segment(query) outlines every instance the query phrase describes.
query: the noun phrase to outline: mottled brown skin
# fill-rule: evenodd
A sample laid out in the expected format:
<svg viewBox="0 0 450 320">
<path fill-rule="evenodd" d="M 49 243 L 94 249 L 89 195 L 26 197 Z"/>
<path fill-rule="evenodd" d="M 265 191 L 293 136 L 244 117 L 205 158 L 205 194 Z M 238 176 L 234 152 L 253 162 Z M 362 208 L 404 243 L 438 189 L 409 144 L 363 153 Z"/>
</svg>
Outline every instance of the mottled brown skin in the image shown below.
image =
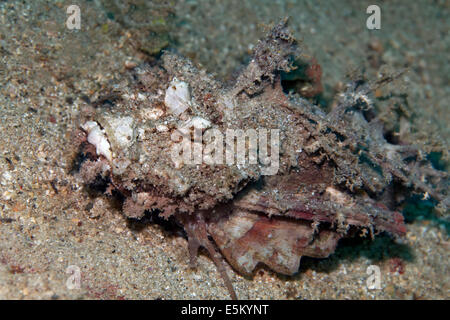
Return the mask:
<svg viewBox="0 0 450 320">
<path fill-rule="evenodd" d="M 232 297 L 237 297 L 223 265 L 222 256 L 240 273 L 251 275 L 258 264 L 264 264 L 277 272 L 289 275 L 297 273 L 301 256 L 325 258 L 334 252 L 339 239 L 354 234 L 353 229 L 372 236 L 383 231 L 395 236 L 403 236 L 406 231 L 402 215 L 379 201 L 394 196 L 387 194 L 394 181 L 430 194 L 439 200 L 446 199 L 441 190 L 414 178 L 425 171 L 432 182 L 444 174 L 435 172 L 429 165 L 418 160 L 411 164 L 403 160 L 415 152 L 412 148 L 388 144 L 383 137 L 380 125 L 364 120 L 358 107 L 372 90 L 390 79 L 383 79 L 373 83 L 351 83 L 338 101 L 336 108 L 328 115 L 299 96 L 288 96 L 282 90 L 280 74 L 292 70 L 291 63 L 300 52 L 297 43 L 287 29 L 285 20 L 271 30 L 255 47 L 253 58 L 232 87 L 226 88 L 203 71 L 195 68 L 188 60 L 169 54 L 164 55 L 160 65 L 138 69 L 123 90 L 126 94 L 150 93 L 149 98 L 138 102 L 132 99 L 119 102 L 111 110 L 97 106 L 92 116 L 82 120 L 96 120 L 107 129 L 109 116 L 132 116 L 137 127 L 145 131 L 144 138 L 139 138 L 127 149 L 116 149 L 115 161 L 130 161 L 124 170 L 114 170 L 116 164 L 95 153 L 95 149 L 86 142 L 86 133 L 79 132 L 80 153 L 84 153 L 88 159 L 82 163 L 78 174 L 87 185 L 107 184 L 103 191 L 110 195 L 119 195 L 123 200 L 123 212 L 128 218 L 140 219 L 145 211 L 158 210 L 163 218 L 172 217 L 183 226 L 187 234 L 192 266 L 200 246 L 206 248 L 221 274 Z M 200 116 L 210 120 L 213 127 L 222 130 L 229 128 L 280 128 L 280 167 L 276 175 L 268 176 L 261 175 L 261 165 L 249 165 L 242 169 L 232 165 L 185 165 L 177 169 L 167 158 L 170 135 L 180 121 L 168 113 L 163 98 L 156 92 L 167 90 L 168 82 L 175 77 L 189 83 L 193 102 L 184 116 Z M 165 116 L 158 120 L 148 120 L 140 115 L 147 108 L 161 108 Z M 164 122 L 169 132 L 157 132 L 155 126 Z M 187 188 L 180 190 L 175 182 L 179 179 Z M 226 109 L 230 100 L 233 104 L 233 110 Z M 143 155 L 148 159 L 143 162 L 137 159 Z"/>
</svg>

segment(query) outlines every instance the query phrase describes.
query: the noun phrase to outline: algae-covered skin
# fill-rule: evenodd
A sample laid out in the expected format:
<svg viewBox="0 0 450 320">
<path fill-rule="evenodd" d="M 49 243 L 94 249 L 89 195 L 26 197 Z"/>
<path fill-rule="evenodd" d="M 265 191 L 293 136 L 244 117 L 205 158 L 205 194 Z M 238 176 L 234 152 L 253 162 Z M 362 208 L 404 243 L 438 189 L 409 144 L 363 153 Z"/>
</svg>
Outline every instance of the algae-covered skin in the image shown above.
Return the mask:
<svg viewBox="0 0 450 320">
<path fill-rule="evenodd" d="M 272 28 L 265 38 L 256 44 L 251 61 L 232 86 L 225 86 L 186 59 L 166 52 L 157 64 L 136 67 L 114 89 L 115 102 L 108 104 L 96 103 L 95 108 L 80 121 L 80 152 L 86 156 L 79 173 L 87 186 L 98 186 L 101 180 L 103 191 L 121 200 L 124 215 L 136 219 L 142 218 L 146 211 L 155 211 L 164 218 L 172 217 L 184 227 L 188 236 L 190 253 L 193 262 L 200 246 L 207 249 L 222 275 L 231 294 L 236 297 L 218 254 L 208 236 L 212 238 L 227 261 L 240 273 L 251 274 L 260 262 L 281 273 L 292 274 L 297 272 L 301 256 L 325 257 L 333 253 L 340 238 L 353 235 L 358 231 L 372 235 L 383 230 L 398 237 L 406 232 L 402 217 L 389 200 L 401 191 L 392 192 L 394 184 L 407 187 L 403 192 L 414 190 L 435 198 L 445 209 L 447 204 L 446 175 L 432 168 L 416 147 L 390 144 L 383 136 L 382 126 L 376 119 L 371 121 L 362 112 L 371 107 L 370 92 L 401 74 L 386 76 L 373 82 L 357 80 L 349 84 L 339 97 L 335 108 L 328 114 L 299 95 L 286 95 L 281 84 L 281 72 L 288 73 L 302 50 L 289 31 L 285 20 Z M 247 161 L 239 162 L 239 140 L 244 148 L 243 155 L 248 157 Z M 91 132 L 87 128 L 93 128 L 97 122 L 99 128 Z M 184 157 L 190 149 L 190 158 Z"/>
</svg>

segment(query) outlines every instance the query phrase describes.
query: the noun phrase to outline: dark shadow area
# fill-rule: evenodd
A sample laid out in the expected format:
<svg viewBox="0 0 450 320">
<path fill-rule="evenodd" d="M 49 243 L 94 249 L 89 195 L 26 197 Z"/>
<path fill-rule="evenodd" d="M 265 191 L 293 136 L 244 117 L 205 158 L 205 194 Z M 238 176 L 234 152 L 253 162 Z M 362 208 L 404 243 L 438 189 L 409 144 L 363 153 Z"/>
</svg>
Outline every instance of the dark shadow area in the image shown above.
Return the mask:
<svg viewBox="0 0 450 320">
<path fill-rule="evenodd" d="M 378 235 L 374 240 L 366 238 L 351 238 L 341 239 L 334 254 L 325 259 L 319 259 L 304 257 L 302 259 L 299 272 L 302 273 L 309 269 L 315 270 L 315 271 L 328 273 L 338 269 L 342 260 L 350 261 L 351 262 L 361 257 L 365 257 L 375 263 L 385 261 L 389 259 L 396 258 L 409 262 L 413 262 L 415 258 L 412 248 L 407 245 L 397 243 L 387 234 Z"/>
<path fill-rule="evenodd" d="M 352 262 L 361 257 L 368 258 L 371 262 L 375 264 L 392 259 L 392 267 L 401 271 L 403 261 L 410 262 L 414 262 L 415 258 L 413 250 L 410 246 L 404 244 L 396 243 L 394 239 L 387 234 L 379 234 L 373 241 L 369 238 L 363 238 L 357 237 L 341 239 L 338 244 L 336 251 L 327 258 L 313 258 L 305 256 L 301 258 L 299 270 L 295 275 L 289 276 L 275 273 L 265 266 L 261 266 L 255 270 L 255 274 L 258 273 L 262 275 L 267 272 L 275 274 L 281 280 L 288 282 L 299 280 L 306 271 L 311 270 L 322 273 L 330 273 L 339 269 L 342 261 Z M 286 295 L 287 298 L 292 298 L 301 299 L 301 293 L 296 290 L 295 286 L 287 288 Z"/>
<path fill-rule="evenodd" d="M 127 218 L 127 227 L 131 230 L 135 232 L 140 232 L 142 231 L 151 224 L 155 224 L 161 227 L 161 229 L 165 234 L 167 236 L 176 236 L 187 237 L 182 227 L 177 223 L 173 217 L 169 217 L 167 220 L 159 216 L 160 210 L 146 210 L 143 217 L 140 219 Z"/>
<path fill-rule="evenodd" d="M 431 198 L 429 199 L 425 199 L 419 195 L 413 195 L 406 199 L 402 212 L 406 223 L 411 223 L 415 221 L 429 221 L 431 226 L 444 229 L 448 236 L 450 233 L 450 221 L 440 216 L 436 213 L 436 209 L 437 201 Z"/>
<path fill-rule="evenodd" d="M 311 270 L 316 272 L 328 274 L 339 269 L 341 266 L 342 261 L 352 262 L 361 257 L 365 257 L 371 260 L 371 263 L 375 264 L 392 259 L 391 267 L 393 272 L 397 271 L 402 272 L 403 265 L 403 261 L 414 262 L 415 258 L 412 248 L 407 245 L 396 243 L 394 239 L 386 234 L 380 234 L 373 241 L 369 238 L 348 238 L 340 240 L 338 245 L 336 251 L 327 258 L 322 259 L 307 257 L 301 257 L 299 272 L 294 275 L 290 276 L 279 274 L 271 270 L 266 265 L 260 265 L 254 270 L 254 275 L 258 274 L 262 276 L 267 273 L 275 275 L 279 279 L 287 283 L 287 286 L 285 294 L 287 299 L 302 299 L 302 293 L 294 283 L 301 280 L 305 272 Z M 250 280 L 254 277 L 245 277 Z"/>
</svg>

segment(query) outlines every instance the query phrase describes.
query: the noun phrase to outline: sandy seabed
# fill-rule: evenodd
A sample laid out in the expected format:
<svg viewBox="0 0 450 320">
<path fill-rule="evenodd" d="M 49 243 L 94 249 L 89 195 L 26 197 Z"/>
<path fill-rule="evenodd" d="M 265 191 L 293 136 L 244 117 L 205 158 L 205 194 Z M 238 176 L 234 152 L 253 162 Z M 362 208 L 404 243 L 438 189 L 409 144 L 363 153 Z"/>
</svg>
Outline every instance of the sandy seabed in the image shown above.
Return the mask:
<svg viewBox="0 0 450 320">
<path fill-rule="evenodd" d="M 190 269 L 186 239 L 157 225 L 135 225 L 128 222 L 114 205 L 105 199 L 89 197 L 82 185 L 69 171 L 75 154 L 71 133 L 78 124 L 77 119 L 97 92 L 107 87 L 111 79 L 119 78 L 127 66 L 140 63 L 147 57 L 133 46 L 132 33 L 109 14 L 100 1 L 79 1 L 82 17 L 80 30 L 68 30 L 65 25 L 68 1 L 9 1 L 0 4 L 0 299 L 225 299 L 230 297 L 214 265 L 207 255 L 201 255 L 197 269 Z M 361 68 L 374 75 L 382 63 L 395 69 L 409 67 L 403 86 L 409 97 L 409 108 L 416 114 L 409 125 L 413 141 L 427 150 L 449 150 L 449 80 L 450 10 L 448 1 L 410 1 L 380 2 L 382 13 L 382 30 L 370 31 L 365 28 L 367 1 L 187 1 L 174 1 L 173 17 L 167 29 L 171 49 L 192 59 L 223 80 L 229 80 L 248 59 L 252 46 L 264 32 L 264 25 L 290 15 L 290 26 L 305 45 L 306 52 L 314 56 L 322 67 L 325 96 L 329 98 L 350 69 Z M 395 242 L 387 237 L 380 237 L 373 241 L 343 241 L 334 255 L 324 260 L 304 259 L 296 277 L 283 277 L 261 267 L 252 279 L 243 277 L 227 267 L 238 296 L 247 299 L 448 299 L 450 286 L 448 222 L 424 215 L 407 224 L 408 233 L 403 240 Z M 381 272 L 381 289 L 370 290 L 367 286 L 367 267 L 377 265 Z M 80 271 L 80 286 L 72 287 L 71 270 Z"/>
</svg>

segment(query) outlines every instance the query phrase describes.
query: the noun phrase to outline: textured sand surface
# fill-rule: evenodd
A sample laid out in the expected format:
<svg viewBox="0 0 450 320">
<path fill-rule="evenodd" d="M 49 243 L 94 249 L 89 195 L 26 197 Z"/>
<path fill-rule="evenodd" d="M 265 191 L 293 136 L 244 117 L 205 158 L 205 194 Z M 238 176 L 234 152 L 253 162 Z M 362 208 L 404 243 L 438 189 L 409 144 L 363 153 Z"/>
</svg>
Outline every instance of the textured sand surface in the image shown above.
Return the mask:
<svg viewBox="0 0 450 320">
<path fill-rule="evenodd" d="M 133 46 L 132 33 L 115 21 L 101 5 L 101 1 L 79 1 L 82 15 L 81 30 L 73 31 L 65 28 L 66 10 L 71 1 L 31 1 L 27 4 L 11 1 L 0 4 L 0 299 L 225 299 L 229 296 L 211 260 L 205 255 L 200 256 L 197 270 L 190 270 L 186 240 L 177 233 L 149 223 L 130 224 L 113 204 L 102 198 L 92 199 L 69 172 L 74 155 L 70 132 L 78 125 L 77 118 L 92 98 L 114 78 L 119 78 L 128 65 L 142 62 L 145 56 Z M 187 1 L 174 1 L 174 17 L 169 29 L 171 48 L 189 57 L 226 81 L 245 63 L 252 46 L 264 32 L 263 26 L 289 14 L 291 27 L 306 46 L 307 53 L 314 55 L 322 66 L 326 96 L 331 97 L 349 69 L 363 66 L 369 74 L 374 74 L 382 61 L 393 68 L 410 67 L 402 88 L 409 96 L 409 106 L 416 115 L 411 121 L 410 130 L 414 141 L 428 150 L 449 150 L 449 82 L 450 9 L 448 1 L 413 1 L 379 2 L 382 9 L 382 30 L 369 32 L 365 27 L 367 1 Z M 331 258 L 322 260 L 304 259 L 296 277 L 282 277 L 262 268 L 250 280 L 227 268 L 239 297 L 254 299 L 449 299 L 450 286 L 448 222 L 425 215 L 408 224 L 408 235 L 400 243 L 381 236 L 374 241 L 345 241 Z M 367 289 L 367 268 L 371 265 L 379 266 L 381 273 L 381 290 Z M 82 272 L 80 289 L 67 286 L 69 265 Z"/>
</svg>

